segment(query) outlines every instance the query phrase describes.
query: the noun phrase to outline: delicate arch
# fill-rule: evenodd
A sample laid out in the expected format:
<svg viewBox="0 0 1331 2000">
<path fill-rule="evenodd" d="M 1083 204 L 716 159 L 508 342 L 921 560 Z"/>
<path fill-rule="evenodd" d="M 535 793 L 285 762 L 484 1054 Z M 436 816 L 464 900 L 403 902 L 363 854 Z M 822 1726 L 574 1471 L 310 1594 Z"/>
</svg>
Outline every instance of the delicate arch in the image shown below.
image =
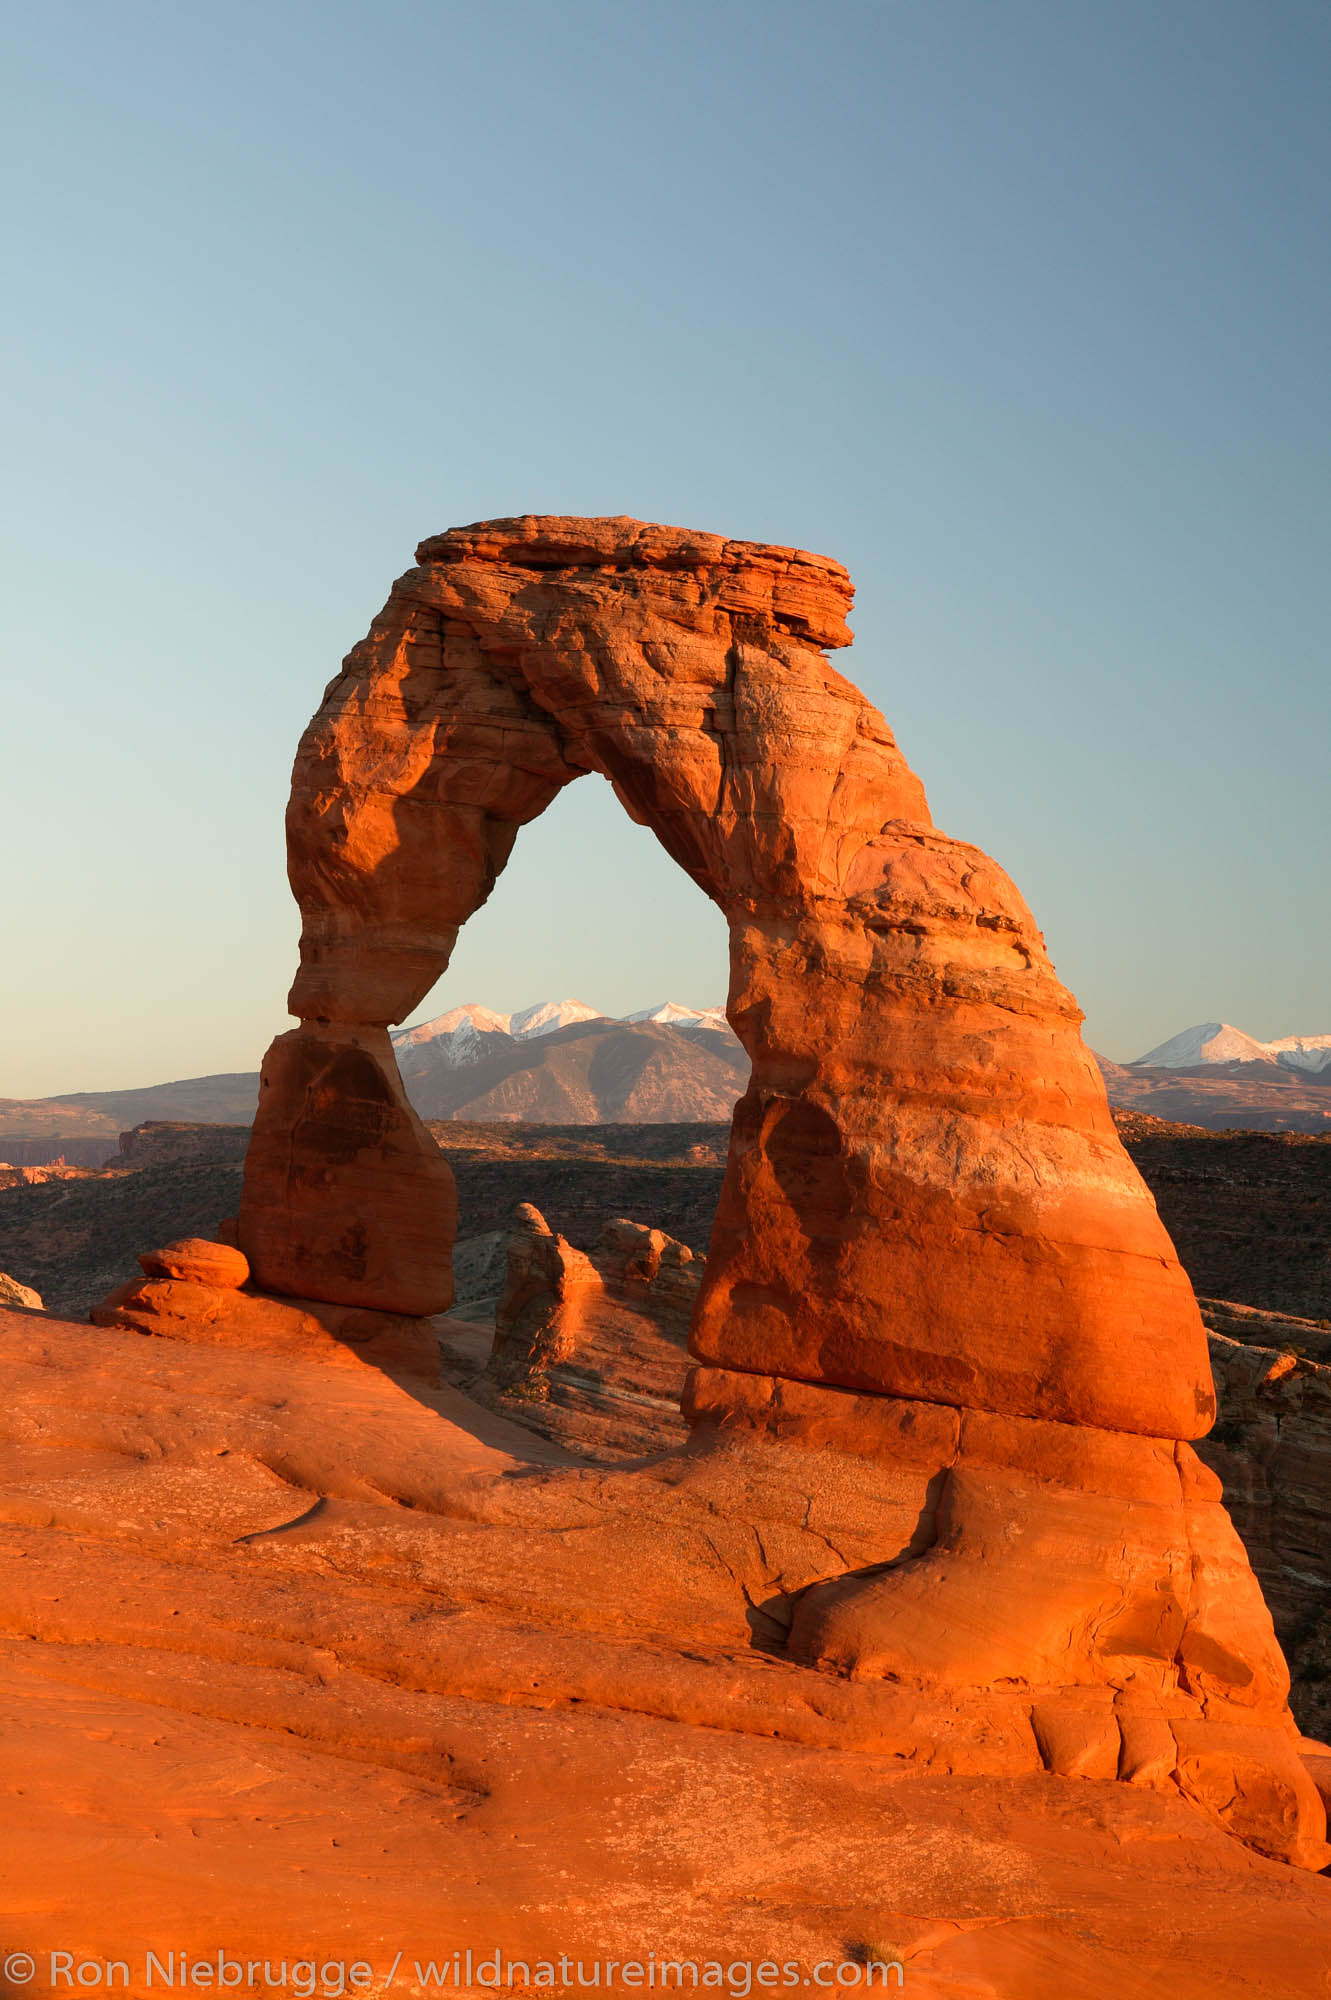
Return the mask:
<svg viewBox="0 0 1331 2000">
<path fill-rule="evenodd" d="M 459 926 L 488 896 L 519 832 L 574 776 L 596 770 L 728 917 L 731 937 L 729 1016 L 754 1065 L 738 1110 L 694 1335 L 694 1410 L 750 1409 L 759 1384 L 798 1381 L 1177 1438 L 1201 1434 L 1213 1413 L 1205 1342 L 1192 1294 L 1146 1192 L 1116 1138 L 1100 1078 L 1026 905 L 995 863 L 933 828 L 923 791 L 878 712 L 829 665 L 823 649 L 848 644 L 849 578 L 826 558 L 630 521 L 526 517 L 463 528 L 428 541 L 327 694 L 298 751 L 287 824 L 290 879 L 304 916 L 300 966 L 289 1003 L 303 1025 L 270 1049 L 245 1181 L 241 1238 L 259 1282 L 274 1290 L 423 1314 L 449 1303 L 452 1178 L 402 1095 L 386 1027 L 410 1013 L 446 967 Z"/>
</svg>

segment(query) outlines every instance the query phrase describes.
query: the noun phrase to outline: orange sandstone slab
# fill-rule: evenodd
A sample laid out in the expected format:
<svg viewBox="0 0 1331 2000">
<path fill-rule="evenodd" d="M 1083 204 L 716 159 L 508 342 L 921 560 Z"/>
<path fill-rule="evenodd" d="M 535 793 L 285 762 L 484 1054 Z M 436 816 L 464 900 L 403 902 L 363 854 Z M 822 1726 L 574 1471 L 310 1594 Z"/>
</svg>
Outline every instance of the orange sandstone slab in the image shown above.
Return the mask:
<svg viewBox="0 0 1331 2000">
<path fill-rule="evenodd" d="M 147 1277 L 182 1281 L 214 1286 L 224 1289 L 237 1289 L 246 1283 L 250 1275 L 248 1260 L 233 1246 L 221 1241 L 188 1238 L 174 1241 L 161 1249 L 142 1253 L 139 1258 L 140 1265 Z"/>
<path fill-rule="evenodd" d="M 1284 2000 L 1321 1991 L 1331 1975 L 1331 1882 L 1277 1863 L 1229 1838 L 1160 1771 L 1158 1713 L 1099 1690 L 938 1697 L 821 1674 L 749 1645 L 741 1578 L 758 1595 L 759 1544 L 777 1560 L 783 1532 L 828 1552 L 847 1500 L 871 1518 L 875 1472 L 866 1462 L 845 1485 L 836 1452 L 752 1443 L 698 1459 L 709 1483 L 693 1491 L 675 1459 L 627 1472 L 553 1467 L 530 1436 L 344 1350 L 335 1368 L 313 1351 L 236 1352 L 207 1341 L 0 1314 L 0 1687 L 6 1718 L 6 1808 L 0 1816 L 0 1914 L 5 1948 L 38 1961 L 28 1992 L 52 1994 L 51 1951 L 142 1964 L 145 1951 L 370 1963 L 374 1992 L 435 1993 L 416 1963 L 499 1948 L 506 1958 L 797 1963 L 800 1978 L 887 1946 L 924 2000 L 1154 2000 Z M 1222 1744 L 1259 1806 L 1266 1764 L 1236 1723 L 1191 1738 L 1177 1715 L 1163 1723 L 1204 1803 Z M 697 1546 L 670 1599 L 659 1557 L 695 1514 Z M 1102 1446 L 1093 1478 L 1111 1488 L 1131 1455 L 1122 1439 Z M 1116 1727 L 1133 1754 L 1127 1783 L 1109 1779 L 1106 1748 Z M 977 1465 L 1012 1458 L 998 1427 L 976 1438 Z M 1062 1469 L 1055 1439 L 1040 1464 Z"/>
</svg>

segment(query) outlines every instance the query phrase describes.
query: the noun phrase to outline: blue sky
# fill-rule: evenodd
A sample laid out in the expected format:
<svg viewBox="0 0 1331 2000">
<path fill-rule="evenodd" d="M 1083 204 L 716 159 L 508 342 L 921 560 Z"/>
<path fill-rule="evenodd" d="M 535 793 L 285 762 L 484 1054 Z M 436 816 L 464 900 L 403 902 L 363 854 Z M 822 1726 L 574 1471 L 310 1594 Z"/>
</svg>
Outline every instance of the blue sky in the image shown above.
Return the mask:
<svg viewBox="0 0 1331 2000">
<path fill-rule="evenodd" d="M 835 554 L 857 580 L 856 647 L 837 660 L 886 712 L 946 828 L 993 851 L 1019 882 L 1102 1051 L 1125 1059 L 1199 1018 L 1230 1018 L 1257 1035 L 1331 1031 L 1327 900 L 1327 200 L 1331 11 L 1299 0 L 1060 0 L 651 3 L 50 5 L 10 12 L 1 140 L 11 310 L 4 316 L 4 421 L 1 1095 L 107 1088 L 254 1065 L 284 1013 L 298 924 L 284 883 L 281 820 L 292 750 L 320 693 L 426 532 L 511 511 L 627 513 Z M 704 1004 L 725 992 L 720 918 L 590 778 L 530 830 L 424 1014 L 473 998 L 506 1009 L 570 993 L 615 1012 L 669 996 Z"/>
</svg>

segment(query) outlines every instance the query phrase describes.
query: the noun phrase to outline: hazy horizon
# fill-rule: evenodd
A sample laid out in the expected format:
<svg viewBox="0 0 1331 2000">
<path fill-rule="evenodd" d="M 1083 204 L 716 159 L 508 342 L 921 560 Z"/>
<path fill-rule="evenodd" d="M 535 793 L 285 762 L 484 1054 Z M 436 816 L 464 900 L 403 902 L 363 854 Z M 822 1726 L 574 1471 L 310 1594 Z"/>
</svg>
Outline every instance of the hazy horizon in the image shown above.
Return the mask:
<svg viewBox="0 0 1331 2000">
<path fill-rule="evenodd" d="M 11 400 L 0 624 L 7 666 L 3 814 L 5 989 L 0 1095 L 26 1098 L 254 1068 L 285 1015 L 298 926 L 283 874 L 282 815 L 292 754 L 308 716 L 423 536 L 467 520 L 528 511 L 635 515 L 833 554 L 856 580 L 855 646 L 835 661 L 885 713 L 945 829 L 993 853 L 1027 898 L 1100 1053 L 1127 1061 L 1201 1020 L 1229 1020 L 1259 1038 L 1331 1032 L 1331 951 L 1317 871 L 1327 850 L 1327 236 L 1331 14 L 1316 5 L 970 3 L 678 6 L 664 14 L 587 0 L 460 13 L 422 5 L 236 6 L 222 14 L 57 3 L 12 22 L 4 142 L 13 311 L 3 333 Z M 727 987 L 723 920 L 598 782 L 585 781 L 531 828 L 418 1020 L 475 999 L 505 1010 L 571 994 L 617 1013 L 667 998 L 708 1005 Z"/>
</svg>

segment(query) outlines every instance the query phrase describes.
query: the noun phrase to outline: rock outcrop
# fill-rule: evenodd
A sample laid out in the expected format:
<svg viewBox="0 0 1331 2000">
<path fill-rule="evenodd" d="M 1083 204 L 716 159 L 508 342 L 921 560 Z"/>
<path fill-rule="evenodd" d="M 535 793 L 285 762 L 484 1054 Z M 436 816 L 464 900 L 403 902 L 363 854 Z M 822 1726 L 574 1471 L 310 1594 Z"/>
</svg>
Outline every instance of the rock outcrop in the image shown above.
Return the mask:
<svg viewBox="0 0 1331 2000">
<path fill-rule="evenodd" d="M 1197 1454 L 1222 1481 L 1223 1499 L 1261 1588 L 1293 1673 L 1289 1706 L 1310 1737 L 1331 1737 L 1331 1327 L 1222 1300 L 1202 1299 L 1218 1402 L 1218 1421 Z M 491 1371 L 512 1381 L 516 1393 L 502 1405 L 507 1415 L 536 1431 L 588 1449 L 602 1462 L 668 1449 L 680 1440 L 678 1410 L 688 1371 L 680 1324 L 682 1300 L 656 1287 L 636 1287 L 621 1313 L 606 1301 L 593 1337 L 569 1326 L 560 1302 L 568 1271 L 594 1263 L 549 1230 L 539 1212 L 525 1204 L 514 1232 L 458 1242 L 464 1270 L 507 1245 L 510 1282 L 500 1347 L 519 1331 L 516 1356 Z M 480 1361 L 466 1365 L 472 1330 L 444 1322 L 446 1345 L 458 1356 L 448 1378 L 476 1395 Z M 787 1387 L 778 1423 L 792 1436 L 811 1437 L 817 1404 L 800 1414 Z M 499 1280 L 491 1276 L 477 1302 L 493 1329 Z M 578 1427 L 579 1406 L 598 1409 L 602 1423 Z M 548 1358 L 552 1348 L 573 1358 L 572 1372 Z M 642 1394 L 644 1357 L 651 1361 L 650 1401 Z M 683 1271 L 694 1288 L 702 1266 L 695 1258 Z"/>
<path fill-rule="evenodd" d="M 150 1279 L 169 1279 L 211 1286 L 224 1290 L 237 1290 L 246 1284 L 250 1275 L 248 1261 L 237 1247 L 226 1242 L 195 1238 L 178 1239 L 160 1249 L 140 1254 L 140 1267 Z"/>
<path fill-rule="evenodd" d="M 40 1311 L 44 1310 L 42 1296 L 36 1291 L 0 1271 L 0 1306 L 12 1309 L 17 1308 Z"/>
<path fill-rule="evenodd" d="M 117 1154 L 106 1163 L 111 1166 L 158 1167 L 180 1164 L 208 1164 L 243 1161 L 249 1142 L 250 1128 L 241 1124 L 201 1124 L 178 1121 L 147 1121 L 120 1133 Z"/>
<path fill-rule="evenodd" d="M 460 925 L 487 899 L 520 831 L 572 779 L 595 770 L 727 916 L 732 943 L 728 1018 L 751 1059 L 691 1335 L 695 1367 L 685 1406 L 702 1442 L 818 1443 L 891 1491 L 867 1560 L 834 1554 L 784 1607 L 792 1653 L 810 1666 L 936 1690 L 1027 1688 L 1048 1768 L 1173 1783 L 1251 1845 L 1316 1868 L 1327 1859 L 1322 1806 L 1295 1753 L 1284 1661 L 1217 1484 L 1189 1448 L 1215 1414 L 1205 1337 L 1193 1294 L 1149 1196 L 1118 1141 L 1098 1070 L 1020 894 L 986 855 L 941 833 L 883 718 L 824 658 L 848 640 L 849 579 L 837 564 L 799 552 L 627 521 L 522 517 L 430 539 L 325 698 L 298 751 L 288 818 L 289 873 L 303 916 L 300 968 L 289 1001 L 302 1025 L 269 1050 L 246 1172 L 238 1238 L 261 1288 L 352 1306 L 424 1315 L 447 1307 L 454 1199 L 448 1170 L 404 1098 L 386 1029 L 414 1008 L 446 967 Z"/>
<path fill-rule="evenodd" d="M 685 1440 L 679 1397 L 687 1364 L 686 1343 L 704 1266 L 689 1248 L 663 1232 L 621 1217 L 606 1223 L 591 1253 L 583 1252 L 552 1231 L 537 1208 L 522 1203 L 508 1238 L 506 1277 L 495 1311 L 493 1340 L 485 1371 L 485 1387 L 499 1393 L 502 1406 L 539 1405 L 539 1430 L 567 1447 L 613 1458 L 667 1449 Z"/>
<path fill-rule="evenodd" d="M 222 1241 L 186 1239 L 140 1256 L 144 1276 L 116 1288 L 88 1314 L 93 1325 L 208 1346 L 315 1358 L 324 1363 L 342 1363 L 349 1354 L 432 1384 L 439 1376 L 439 1344 L 428 1323 L 413 1316 L 393 1315 L 319 1301 L 266 1296 L 248 1287 L 248 1262 L 238 1250 Z"/>
</svg>

